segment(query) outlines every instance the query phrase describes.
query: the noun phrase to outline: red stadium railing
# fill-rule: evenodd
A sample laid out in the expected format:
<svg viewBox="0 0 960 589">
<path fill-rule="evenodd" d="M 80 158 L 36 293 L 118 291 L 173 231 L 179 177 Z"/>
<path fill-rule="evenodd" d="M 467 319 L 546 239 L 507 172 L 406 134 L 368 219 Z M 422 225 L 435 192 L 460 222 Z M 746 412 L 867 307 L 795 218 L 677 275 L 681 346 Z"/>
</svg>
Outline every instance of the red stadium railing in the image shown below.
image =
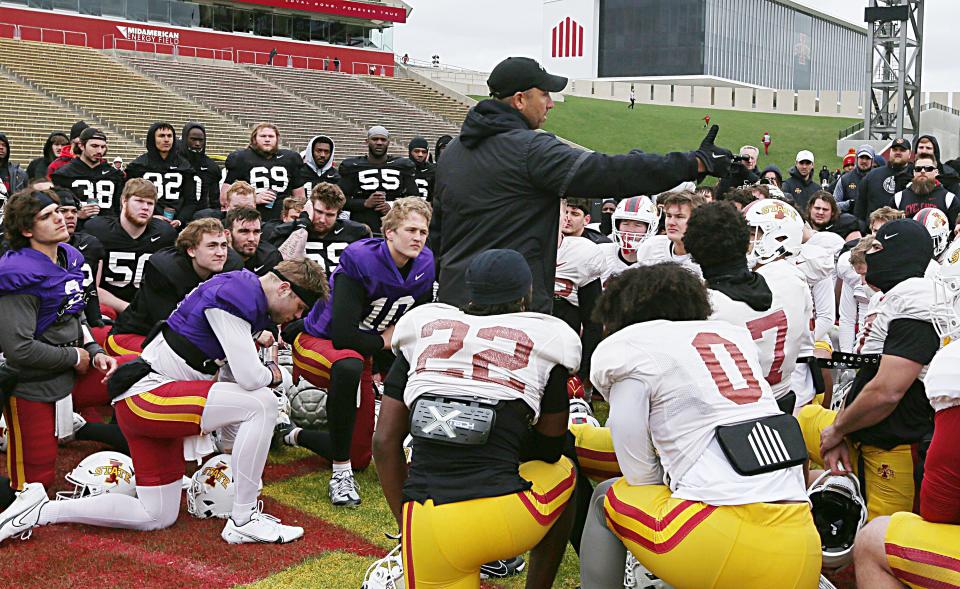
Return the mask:
<svg viewBox="0 0 960 589">
<path fill-rule="evenodd" d="M 8 23 L 0 23 L 0 37 L 7 38 L 60 44 L 65 45 L 88 46 L 88 39 L 86 33 L 50 28 L 28 26 Z"/>
<path fill-rule="evenodd" d="M 182 45 L 176 45 L 119 38 L 111 34 L 103 37 L 103 49 L 125 50 L 164 55 L 222 60 L 234 62 L 234 48 L 215 49 Z"/>
</svg>

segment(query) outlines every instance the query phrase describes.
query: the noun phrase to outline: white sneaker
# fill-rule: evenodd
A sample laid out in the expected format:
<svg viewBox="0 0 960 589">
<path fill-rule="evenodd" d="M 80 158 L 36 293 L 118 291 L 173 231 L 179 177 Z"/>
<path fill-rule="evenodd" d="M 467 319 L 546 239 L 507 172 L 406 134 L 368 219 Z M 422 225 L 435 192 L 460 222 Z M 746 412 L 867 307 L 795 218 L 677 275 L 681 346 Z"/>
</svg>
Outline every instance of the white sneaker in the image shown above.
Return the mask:
<svg viewBox="0 0 960 589">
<path fill-rule="evenodd" d="M 334 506 L 342 506 L 355 508 L 360 505 L 361 499 L 357 491 L 358 487 L 354 477 L 352 471 L 343 471 L 339 472 L 334 472 L 329 483 L 329 495 L 331 502 Z"/>
<path fill-rule="evenodd" d="M 33 527 L 37 525 L 41 508 L 49 501 L 43 483 L 26 483 L 23 491 L 19 492 L 15 500 L 0 515 L 0 542 L 18 535 L 24 540 L 29 538 Z"/>
<path fill-rule="evenodd" d="M 376 561 L 367 569 L 361 589 L 402 589 L 404 586 L 403 569 L 401 553 L 401 545 L 397 545 L 394 549 L 389 552 L 385 557 Z"/>
<path fill-rule="evenodd" d="M 283 525 L 278 518 L 256 511 L 250 521 L 241 526 L 237 526 L 231 517 L 229 518 L 221 534 L 222 539 L 231 544 L 254 543 L 286 543 L 294 541 L 303 537 L 304 531 L 302 527 Z"/>
</svg>

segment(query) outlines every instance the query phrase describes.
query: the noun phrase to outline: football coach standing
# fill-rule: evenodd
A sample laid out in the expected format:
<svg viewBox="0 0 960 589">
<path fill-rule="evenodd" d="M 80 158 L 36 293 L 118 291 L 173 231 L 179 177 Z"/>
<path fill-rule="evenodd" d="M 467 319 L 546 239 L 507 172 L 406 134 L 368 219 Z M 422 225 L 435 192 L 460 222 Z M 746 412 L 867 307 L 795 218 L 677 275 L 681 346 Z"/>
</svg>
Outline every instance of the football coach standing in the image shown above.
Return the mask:
<svg viewBox="0 0 960 589">
<path fill-rule="evenodd" d="M 439 301 L 461 307 L 468 299 L 465 273 L 474 254 L 493 248 L 515 249 L 525 257 L 533 274 L 533 311 L 550 313 L 552 306 L 561 198 L 627 197 L 641 194 L 654 195 L 705 175 L 726 176 L 733 153 L 713 144 L 719 127 L 713 126 L 697 151 L 664 155 L 646 154 L 636 150 L 624 155 L 609 155 L 573 148 L 548 133 L 538 132 L 554 104 L 549 93 L 562 91 L 568 79 L 547 73 L 534 59 L 511 56 L 497 65 L 487 80 L 492 98 L 481 101 L 468 112 L 459 136 L 448 144 L 437 170 L 433 220 L 430 229 L 430 246 L 439 261 Z"/>
</svg>

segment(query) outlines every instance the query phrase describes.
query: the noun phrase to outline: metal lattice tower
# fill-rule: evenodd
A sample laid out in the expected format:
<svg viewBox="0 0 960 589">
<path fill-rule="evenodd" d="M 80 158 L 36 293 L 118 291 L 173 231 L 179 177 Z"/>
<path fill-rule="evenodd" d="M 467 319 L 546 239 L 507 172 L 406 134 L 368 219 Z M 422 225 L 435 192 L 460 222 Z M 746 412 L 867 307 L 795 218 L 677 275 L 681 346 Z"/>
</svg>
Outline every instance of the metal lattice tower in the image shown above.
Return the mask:
<svg viewBox="0 0 960 589">
<path fill-rule="evenodd" d="M 924 0 L 870 0 L 865 14 L 868 27 L 868 42 L 871 47 L 869 65 L 870 86 L 864 111 L 865 139 L 883 140 L 903 136 L 913 136 L 919 131 L 921 75 L 923 38 Z"/>
</svg>

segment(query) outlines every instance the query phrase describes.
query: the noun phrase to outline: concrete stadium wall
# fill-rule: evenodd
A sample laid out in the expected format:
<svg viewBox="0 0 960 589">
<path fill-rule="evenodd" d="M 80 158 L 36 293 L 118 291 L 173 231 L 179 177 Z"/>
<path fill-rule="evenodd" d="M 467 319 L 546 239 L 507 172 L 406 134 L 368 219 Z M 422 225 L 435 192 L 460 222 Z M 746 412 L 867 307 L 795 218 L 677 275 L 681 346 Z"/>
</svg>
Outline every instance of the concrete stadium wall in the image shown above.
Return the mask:
<svg viewBox="0 0 960 589">
<path fill-rule="evenodd" d="M 773 113 L 854 118 L 862 117 L 862 94 L 857 92 L 820 91 L 804 90 L 800 91 L 758 88 L 698 86 L 633 83 L 638 103 Z M 589 80 L 571 80 L 563 93 L 572 96 L 596 98 L 608 100 L 628 101 L 631 82 L 620 82 Z M 960 93 L 956 94 L 960 105 Z"/>
</svg>

